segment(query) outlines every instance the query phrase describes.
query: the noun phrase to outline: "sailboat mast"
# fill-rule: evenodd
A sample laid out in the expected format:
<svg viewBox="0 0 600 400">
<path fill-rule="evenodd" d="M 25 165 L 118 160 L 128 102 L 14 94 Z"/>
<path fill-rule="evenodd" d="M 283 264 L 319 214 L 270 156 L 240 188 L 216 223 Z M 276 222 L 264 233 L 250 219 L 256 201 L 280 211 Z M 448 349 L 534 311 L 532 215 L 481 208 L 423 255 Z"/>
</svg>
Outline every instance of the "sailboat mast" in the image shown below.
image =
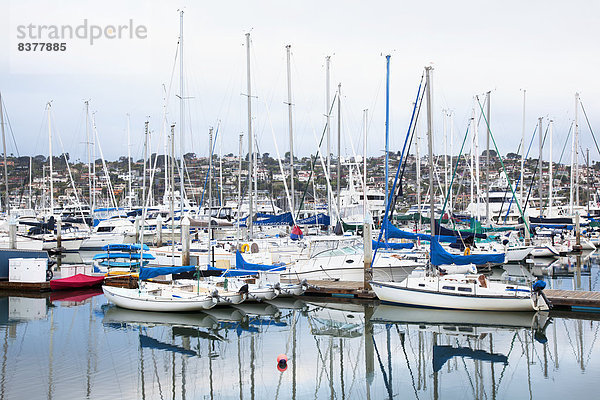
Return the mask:
<svg viewBox="0 0 600 400">
<path fill-rule="evenodd" d="M 180 178 L 180 217 L 183 218 L 184 204 L 184 172 L 185 164 L 184 160 L 185 138 L 185 127 L 184 123 L 185 117 L 184 102 L 185 96 L 184 89 L 184 71 L 183 63 L 184 59 L 183 34 L 183 19 L 184 13 L 182 9 L 180 12 L 180 50 L 179 48 L 180 56 L 180 132 L 180 172 L 179 170 Z M 210 148 L 209 152 L 213 150 Z"/>
<path fill-rule="evenodd" d="M 444 192 L 448 194 L 448 159 L 447 155 L 448 151 L 447 128 L 447 119 L 448 117 L 447 110 L 442 110 L 443 132 L 443 148 L 444 156 L 443 154 L 444 166 Z"/>
<path fill-rule="evenodd" d="M 291 197 L 290 206 L 292 215 L 294 214 L 295 206 L 295 197 L 294 174 L 294 151 L 292 109 L 291 77 L 290 53 L 291 45 L 286 45 L 287 61 L 287 78 L 288 100 L 287 104 L 288 106 L 289 128 L 290 161 L 290 179 Z"/>
<path fill-rule="evenodd" d="M 434 212 L 435 208 L 434 191 L 434 179 L 433 174 L 434 174 L 433 151 L 432 128 L 432 110 L 431 87 L 431 79 L 430 75 L 432 68 L 429 66 L 425 68 L 426 74 L 426 90 L 427 112 L 427 125 L 428 145 L 429 167 L 429 181 L 430 203 L 430 222 L 431 236 L 435 235 L 435 216 Z"/>
<path fill-rule="evenodd" d="M 552 159 L 553 143 L 553 122 L 551 119 L 549 122 L 549 168 L 548 174 L 549 178 L 549 200 L 548 217 L 552 219 L 553 197 L 553 163 Z"/>
<path fill-rule="evenodd" d="M 389 132 L 389 85 L 390 65 L 390 61 L 391 55 L 386 55 L 386 111 L 385 134 L 385 208 L 387 209 L 390 200 L 389 197 Z"/>
<path fill-rule="evenodd" d="M 364 118 L 363 116 L 364 122 L 363 120 L 364 125 L 363 132 L 363 203 L 365 223 L 367 221 L 369 212 L 368 208 L 367 187 L 367 142 L 368 120 L 368 109 L 363 110 Z"/>
<path fill-rule="evenodd" d="M 338 118 L 337 157 L 337 204 L 338 220 L 342 221 L 341 220 L 341 198 L 340 194 L 341 188 L 341 130 L 341 82 L 338 85 Z"/>
<path fill-rule="evenodd" d="M 32 156 L 30 156 L 29 165 L 29 191 L 28 208 L 31 209 L 32 207 Z"/>
<path fill-rule="evenodd" d="M 251 106 L 251 86 L 250 63 L 250 33 L 246 33 L 247 66 L 247 100 L 248 122 L 248 165 L 248 208 L 247 226 L 248 228 L 248 238 L 251 239 L 253 235 L 253 226 L 252 222 L 253 210 L 252 181 L 253 157 L 252 159 L 253 149 Z"/>
<path fill-rule="evenodd" d="M 208 191 L 209 202 L 208 225 L 208 265 L 212 265 L 212 243 L 211 245 L 212 235 L 211 233 L 212 229 L 212 203 L 213 205 L 212 196 L 212 180 L 213 170 L 212 172 L 213 162 L 212 152 L 213 144 L 213 129 L 212 126 L 209 130 L 209 168 Z"/>
<path fill-rule="evenodd" d="M 487 123 L 486 126 L 487 127 L 486 132 L 486 224 L 491 225 L 490 216 L 490 208 L 489 204 L 490 200 L 490 193 L 489 195 L 490 187 L 489 181 L 490 171 L 490 136 L 491 132 L 490 123 L 490 90 L 486 94 L 487 111 L 486 114 Z"/>
<path fill-rule="evenodd" d="M 575 206 L 579 206 L 580 196 L 579 173 L 579 164 L 578 160 L 579 148 L 579 138 L 578 115 L 579 93 L 575 93 L 575 116 L 574 139 L 574 162 L 575 172 L 574 176 L 575 180 L 575 188 L 576 192 L 575 199 Z"/>
<path fill-rule="evenodd" d="M 523 202 L 524 173 L 525 149 L 525 130 L 526 96 L 526 91 L 527 90 L 523 89 L 523 101 L 522 124 L 522 129 L 521 148 L 522 152 L 521 157 L 521 164 L 520 179 L 519 190 L 520 188 L 519 197 L 521 202 Z M 524 209 L 523 212 L 527 212 Z"/>
<path fill-rule="evenodd" d="M 142 214 L 145 215 L 146 199 L 146 170 L 148 146 L 149 122 L 150 121 L 145 121 L 144 138 L 144 143 L 143 174 L 142 198 Z M 144 231 L 144 228 L 142 224 L 141 230 Z M 143 244 L 143 240 L 141 243 Z"/>
<path fill-rule="evenodd" d="M 543 118 L 539 116 L 538 121 L 539 143 L 539 182 L 538 186 L 539 190 L 539 218 L 543 217 L 543 209 L 542 205 L 543 193 L 543 180 L 542 182 L 543 176 L 542 170 L 543 164 L 543 148 L 542 150 L 543 144 Z"/>
<path fill-rule="evenodd" d="M 130 134 L 130 116 L 131 115 L 127 114 L 127 134 L 128 168 L 128 206 L 131 211 L 132 205 L 132 188 L 131 163 L 131 152 L 130 147 L 131 149 Z"/>
<path fill-rule="evenodd" d="M 51 102 L 47 103 L 48 116 L 47 114 L 48 122 L 48 126 L 49 148 L 49 157 L 50 179 L 50 214 L 53 215 L 54 211 L 54 207 L 53 184 L 53 162 L 52 144 L 51 121 L 51 117 L 50 113 L 51 109 Z"/>
<path fill-rule="evenodd" d="M 4 169 L 5 193 L 5 200 L 4 209 L 7 213 L 10 211 L 9 200 L 8 173 L 7 167 L 6 144 L 5 136 L 4 119 L 3 106 L 1 92 L 0 94 L 0 123 L 2 134 L 3 151 Z"/>
<path fill-rule="evenodd" d="M 417 196 L 418 214 L 419 212 L 418 225 L 418 231 L 422 230 L 421 229 L 422 214 L 421 193 L 421 169 L 420 140 L 421 128 L 422 124 L 418 118 L 416 122 L 417 126 L 417 133 L 415 136 L 415 146 L 416 166 Z"/>
<path fill-rule="evenodd" d="M 242 156 L 242 150 L 243 134 L 239 134 L 239 148 L 238 171 L 238 190 L 237 201 L 238 205 L 237 212 L 237 218 L 238 222 L 236 225 L 236 239 L 237 243 L 236 248 L 239 248 L 240 232 L 240 226 L 239 222 L 241 211 L 241 203 L 242 199 L 241 195 L 242 191 L 241 186 Z"/>
<path fill-rule="evenodd" d="M 90 141 L 89 124 L 89 101 L 85 101 L 86 125 L 86 138 L 87 156 L 88 178 L 88 191 L 89 195 L 88 200 L 91 208 L 92 206 L 91 202 L 92 196 L 92 186 L 91 161 L 92 163 L 91 156 L 91 151 L 90 147 L 91 143 Z"/>
<path fill-rule="evenodd" d="M 331 149 L 330 126 L 330 60 L 330 56 L 326 56 L 326 111 L 325 109 L 326 120 L 327 151 L 326 159 L 327 167 L 327 171 L 325 171 L 329 179 L 327 180 L 330 181 L 331 179 Z M 329 183 L 327 185 L 327 201 L 328 215 L 330 218 L 330 222 L 331 224 L 332 210 L 331 205 L 332 197 Z"/>
</svg>

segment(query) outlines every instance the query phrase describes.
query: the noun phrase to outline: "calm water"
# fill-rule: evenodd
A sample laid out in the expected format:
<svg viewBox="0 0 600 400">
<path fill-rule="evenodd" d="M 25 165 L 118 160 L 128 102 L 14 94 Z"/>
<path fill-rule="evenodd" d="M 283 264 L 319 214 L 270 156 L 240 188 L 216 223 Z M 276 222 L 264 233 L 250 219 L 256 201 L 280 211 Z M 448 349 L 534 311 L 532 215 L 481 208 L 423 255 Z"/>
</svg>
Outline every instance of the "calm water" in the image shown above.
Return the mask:
<svg viewBox="0 0 600 400">
<path fill-rule="evenodd" d="M 134 312 L 113 307 L 99 291 L 47 295 L 41 298 L 0 297 L 0 399 L 134 398 L 145 399 L 375 399 L 392 398 L 445 399 L 467 398 L 490 399 L 595 397 L 600 369 L 599 320 L 573 319 L 572 315 L 482 313 L 423 310 L 390 306 L 375 306 L 338 302 L 321 303 L 304 300 L 276 300 L 272 303 L 210 310 L 210 313 L 172 314 Z M 275 360 L 281 352 L 290 358 L 287 370 L 279 372 Z M 591 314 L 587 318 L 600 318 L 599 314 Z"/>
</svg>

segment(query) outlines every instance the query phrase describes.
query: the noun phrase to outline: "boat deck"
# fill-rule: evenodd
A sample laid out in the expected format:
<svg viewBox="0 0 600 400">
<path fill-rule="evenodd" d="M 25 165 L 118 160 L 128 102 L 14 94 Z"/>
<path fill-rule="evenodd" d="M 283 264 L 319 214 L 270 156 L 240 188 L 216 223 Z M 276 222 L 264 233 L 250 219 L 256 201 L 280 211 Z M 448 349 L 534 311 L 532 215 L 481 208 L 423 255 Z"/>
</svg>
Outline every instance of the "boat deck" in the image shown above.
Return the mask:
<svg viewBox="0 0 600 400">
<path fill-rule="evenodd" d="M 555 308 L 564 308 L 576 310 L 600 311 L 600 292 L 599 292 L 564 290 L 546 289 L 544 291 L 547 297 Z"/>
</svg>

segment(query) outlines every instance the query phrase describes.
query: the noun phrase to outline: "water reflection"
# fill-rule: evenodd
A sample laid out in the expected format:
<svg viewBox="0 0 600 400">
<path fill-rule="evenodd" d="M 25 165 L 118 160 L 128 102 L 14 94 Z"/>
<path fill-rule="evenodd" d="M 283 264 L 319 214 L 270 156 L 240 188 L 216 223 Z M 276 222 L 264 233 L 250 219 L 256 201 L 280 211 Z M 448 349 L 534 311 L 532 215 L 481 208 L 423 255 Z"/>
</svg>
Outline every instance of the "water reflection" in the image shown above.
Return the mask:
<svg viewBox="0 0 600 400">
<path fill-rule="evenodd" d="M 1 361 L 0 398 L 198 398 L 232 399 L 293 398 L 379 399 L 384 398 L 490 398 L 555 397 L 558 391 L 593 395 L 596 390 L 593 378 L 600 372 L 600 350 L 595 344 L 600 324 L 592 314 L 580 319 L 578 314 L 456 312 L 418 309 L 366 303 L 285 299 L 263 304 L 211 309 L 205 313 L 184 314 L 139 312 L 121 309 L 107 303 L 103 295 L 83 294 L 54 300 L 49 296 L 33 299 L 0 297 L 0 321 Z M 278 372 L 276 358 L 281 352 L 289 357 L 288 369 Z"/>
</svg>

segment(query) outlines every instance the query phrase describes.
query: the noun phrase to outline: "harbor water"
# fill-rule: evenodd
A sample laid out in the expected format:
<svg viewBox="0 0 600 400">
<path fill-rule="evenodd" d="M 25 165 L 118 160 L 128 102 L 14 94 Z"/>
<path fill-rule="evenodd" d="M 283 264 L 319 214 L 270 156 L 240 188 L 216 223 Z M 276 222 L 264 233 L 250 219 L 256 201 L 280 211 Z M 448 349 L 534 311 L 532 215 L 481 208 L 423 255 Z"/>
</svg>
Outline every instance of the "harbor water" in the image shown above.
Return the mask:
<svg viewBox="0 0 600 400">
<path fill-rule="evenodd" d="M 113 399 L 117 398 L 168 399 L 371 399 L 398 398 L 433 399 L 490 399 L 595 397 L 597 383 L 595 378 L 600 376 L 600 347 L 597 342 L 600 328 L 600 314 L 559 312 L 543 313 L 491 313 L 427 310 L 340 299 L 297 298 L 220 308 L 189 314 L 137 312 L 118 308 L 108 302 L 100 291 L 56 292 L 28 297 L 2 295 L 0 299 L 0 399 Z M 584 289 L 599 290 L 597 261 L 592 258 L 579 283 Z M 568 264 L 565 276 L 552 279 L 554 286 L 571 289 L 574 275 L 568 275 Z M 278 369 L 277 358 L 282 353 L 289 358 L 286 366 Z"/>
</svg>

